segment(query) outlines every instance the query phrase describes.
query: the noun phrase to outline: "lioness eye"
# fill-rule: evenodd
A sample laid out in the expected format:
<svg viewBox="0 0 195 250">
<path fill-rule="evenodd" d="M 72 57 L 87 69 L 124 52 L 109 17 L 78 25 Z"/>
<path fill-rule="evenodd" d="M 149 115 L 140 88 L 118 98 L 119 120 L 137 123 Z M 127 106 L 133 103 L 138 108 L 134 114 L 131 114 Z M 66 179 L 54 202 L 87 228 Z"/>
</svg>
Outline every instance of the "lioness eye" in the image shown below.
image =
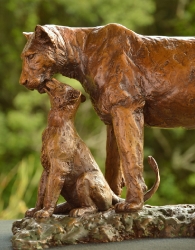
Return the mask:
<svg viewBox="0 0 195 250">
<path fill-rule="evenodd" d="M 35 54 L 32 54 L 28 56 L 28 59 L 32 59 L 33 58 Z"/>
</svg>

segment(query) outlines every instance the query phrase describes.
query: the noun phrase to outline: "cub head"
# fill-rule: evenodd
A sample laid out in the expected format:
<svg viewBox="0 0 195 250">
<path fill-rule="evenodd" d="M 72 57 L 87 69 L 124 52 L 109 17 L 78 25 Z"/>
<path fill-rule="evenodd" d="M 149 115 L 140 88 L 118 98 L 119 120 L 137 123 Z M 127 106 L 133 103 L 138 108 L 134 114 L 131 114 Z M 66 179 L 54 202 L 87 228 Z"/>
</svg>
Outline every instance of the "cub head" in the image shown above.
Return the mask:
<svg viewBox="0 0 195 250">
<path fill-rule="evenodd" d="M 76 111 L 79 106 L 80 103 L 85 101 L 86 99 L 84 95 L 79 91 L 64 83 L 62 83 L 59 81 L 53 78 L 53 79 L 46 82 L 44 87 L 44 91 L 49 95 L 51 106 L 52 109 L 66 109 L 67 106 L 69 110 L 72 108 Z"/>
<path fill-rule="evenodd" d="M 60 61 L 58 57 L 63 53 L 64 41 L 62 37 L 56 27 L 51 25 L 47 26 L 43 26 L 37 25 L 35 31 L 30 33 L 24 33 L 27 39 L 27 42 L 21 55 L 23 61 L 22 72 L 20 78 L 20 83 L 29 89 L 33 90 L 36 89 L 41 93 L 45 92 L 44 91 L 44 86 L 46 81 L 51 79 L 52 75 L 58 72 L 57 68 L 59 68 L 56 62 Z"/>
</svg>

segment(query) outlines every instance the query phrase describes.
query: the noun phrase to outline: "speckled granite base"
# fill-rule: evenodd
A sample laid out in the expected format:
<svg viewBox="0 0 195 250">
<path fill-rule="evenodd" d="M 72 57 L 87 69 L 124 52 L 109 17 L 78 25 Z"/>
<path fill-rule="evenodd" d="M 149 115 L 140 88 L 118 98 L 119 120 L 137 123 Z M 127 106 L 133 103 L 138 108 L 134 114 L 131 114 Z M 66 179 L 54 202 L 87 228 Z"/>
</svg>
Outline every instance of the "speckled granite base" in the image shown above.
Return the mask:
<svg viewBox="0 0 195 250">
<path fill-rule="evenodd" d="M 26 218 L 13 222 L 12 233 L 13 231 L 12 244 L 14 249 L 41 249 L 53 246 L 59 246 L 68 244 L 72 244 L 92 242 L 102 242 L 121 241 L 129 239 L 148 238 L 162 238 L 185 237 L 195 237 L 195 205 L 155 206 L 150 206 L 146 205 L 143 210 L 135 213 L 126 213 L 116 214 L 113 209 L 108 210 L 108 211 L 84 216 L 80 218 L 72 218 L 65 215 L 54 215 L 49 219 L 36 220 L 32 218 Z"/>
</svg>

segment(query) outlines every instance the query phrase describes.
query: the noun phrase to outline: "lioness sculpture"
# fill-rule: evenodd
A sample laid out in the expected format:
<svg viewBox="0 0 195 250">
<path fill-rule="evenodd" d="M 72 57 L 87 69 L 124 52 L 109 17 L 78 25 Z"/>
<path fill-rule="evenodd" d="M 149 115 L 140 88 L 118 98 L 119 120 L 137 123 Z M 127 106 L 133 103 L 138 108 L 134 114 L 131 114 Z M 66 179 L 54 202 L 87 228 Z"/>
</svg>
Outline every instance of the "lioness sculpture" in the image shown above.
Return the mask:
<svg viewBox="0 0 195 250">
<path fill-rule="evenodd" d="M 124 200 L 113 193 L 105 179 L 102 173 L 88 148 L 77 133 L 74 124 L 74 117 L 81 102 L 85 101 L 85 97 L 78 91 L 66 84 L 64 84 L 53 78 L 52 80 L 47 82 L 44 89 L 50 97 L 51 107 L 48 117 L 48 124 L 43 133 L 42 140 L 42 147 L 41 162 L 44 169 L 41 178 L 39 186 L 36 207 L 27 211 L 25 216 L 34 216 L 38 218 L 45 218 L 50 216 L 54 213 L 69 213 L 70 216 L 76 217 L 81 216 L 86 213 L 93 213 L 97 211 L 103 211 L 108 209 L 113 205 Z M 160 181 L 158 167 L 153 158 L 149 156 L 149 163 L 156 174 L 156 181 L 154 185 L 144 196 L 144 200 L 148 200 L 157 189 Z M 65 198 L 66 202 L 56 206 L 60 194 Z"/>
<path fill-rule="evenodd" d="M 51 79 L 52 75 L 59 72 L 63 75 L 74 78 L 81 82 L 85 90 L 89 94 L 94 107 L 98 115 L 107 126 L 108 135 L 107 142 L 106 177 L 113 191 L 118 194 L 120 193 L 123 173 L 127 190 L 126 201 L 115 206 L 116 212 L 133 211 L 142 208 L 144 201 L 144 194 L 146 187 L 143 177 L 143 133 L 144 125 L 166 128 L 171 128 L 181 126 L 187 128 L 195 128 L 195 38 L 152 37 L 139 35 L 121 25 L 115 24 L 109 24 L 105 26 L 90 28 L 73 28 L 53 25 L 37 26 L 34 32 L 25 34 L 28 39 L 27 43 L 22 53 L 23 66 L 20 83 L 30 89 L 37 89 L 40 93 L 44 92 L 44 87 L 47 80 Z"/>
</svg>

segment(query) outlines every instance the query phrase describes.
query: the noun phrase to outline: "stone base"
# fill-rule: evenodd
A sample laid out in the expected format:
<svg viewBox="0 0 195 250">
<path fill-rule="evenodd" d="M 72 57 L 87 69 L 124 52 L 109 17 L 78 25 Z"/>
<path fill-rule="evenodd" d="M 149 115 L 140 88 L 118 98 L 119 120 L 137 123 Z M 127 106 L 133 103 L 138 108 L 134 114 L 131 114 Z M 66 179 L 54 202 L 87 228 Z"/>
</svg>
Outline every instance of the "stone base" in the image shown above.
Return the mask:
<svg viewBox="0 0 195 250">
<path fill-rule="evenodd" d="M 42 219 L 36 220 L 32 218 L 25 218 L 14 222 L 12 228 L 13 235 L 12 240 L 13 249 L 42 249 L 54 246 L 59 246 L 68 244 L 87 243 L 89 242 L 94 243 L 120 241 L 131 239 L 146 238 L 162 238 L 185 237 L 195 237 L 195 205 L 154 206 L 145 205 L 143 209 L 138 212 L 132 213 L 124 213 L 116 214 L 113 208 L 105 212 L 101 212 L 93 214 L 89 214 L 79 218 L 73 218 L 66 215 L 54 215 L 48 219 Z"/>
</svg>

